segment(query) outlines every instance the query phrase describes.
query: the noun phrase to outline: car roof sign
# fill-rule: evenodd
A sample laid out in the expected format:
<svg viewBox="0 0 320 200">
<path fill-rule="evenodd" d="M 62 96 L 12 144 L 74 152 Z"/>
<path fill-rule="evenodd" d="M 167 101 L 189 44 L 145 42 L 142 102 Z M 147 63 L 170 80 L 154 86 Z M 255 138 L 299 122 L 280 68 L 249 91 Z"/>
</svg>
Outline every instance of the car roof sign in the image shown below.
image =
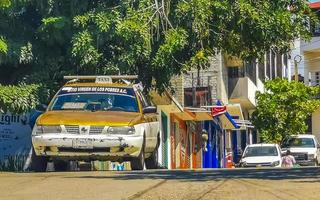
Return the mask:
<svg viewBox="0 0 320 200">
<path fill-rule="evenodd" d="M 64 76 L 64 79 L 69 80 L 68 83 L 74 83 L 80 80 L 95 81 L 95 83 L 105 83 L 112 84 L 113 82 L 113 80 L 121 80 L 127 84 L 127 85 L 131 83 L 130 82 L 126 80 L 134 80 L 138 78 L 138 76 L 136 75 L 105 75 L 101 76 L 91 75 L 87 76 L 79 75 L 81 76 L 75 75 L 77 76 Z"/>
<path fill-rule="evenodd" d="M 112 83 L 112 78 L 109 76 L 97 76 L 95 80 L 95 83 Z"/>
</svg>

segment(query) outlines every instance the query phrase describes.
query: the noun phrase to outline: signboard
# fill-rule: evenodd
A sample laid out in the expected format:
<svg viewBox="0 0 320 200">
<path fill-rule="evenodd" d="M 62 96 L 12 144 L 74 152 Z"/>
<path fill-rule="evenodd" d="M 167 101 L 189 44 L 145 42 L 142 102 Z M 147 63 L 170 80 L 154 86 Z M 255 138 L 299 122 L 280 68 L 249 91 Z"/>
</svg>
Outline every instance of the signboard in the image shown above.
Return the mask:
<svg viewBox="0 0 320 200">
<path fill-rule="evenodd" d="M 96 86 L 88 87 L 84 87 L 78 86 L 80 87 L 65 86 L 67 87 L 63 87 L 59 92 L 58 95 L 70 94 L 87 93 L 102 93 L 115 94 L 124 95 L 135 96 L 134 90 L 132 88 L 114 87 L 94 87 Z"/>
<path fill-rule="evenodd" d="M 34 124 L 35 120 L 40 113 L 32 112 L 32 114 L 25 114 L 17 115 L 9 113 L 1 114 L 0 112 L 0 171 L 22 171 L 26 160 L 29 155 L 32 145 L 31 140 L 31 136 L 32 128 Z"/>
</svg>

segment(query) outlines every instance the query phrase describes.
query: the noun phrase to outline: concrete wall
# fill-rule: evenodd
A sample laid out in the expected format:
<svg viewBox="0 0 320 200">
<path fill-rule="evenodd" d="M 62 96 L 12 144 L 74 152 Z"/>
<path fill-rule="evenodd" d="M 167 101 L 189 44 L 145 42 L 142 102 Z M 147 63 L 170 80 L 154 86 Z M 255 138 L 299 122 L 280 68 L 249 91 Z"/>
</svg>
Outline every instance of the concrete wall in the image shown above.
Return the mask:
<svg viewBox="0 0 320 200">
<path fill-rule="evenodd" d="M 217 78 L 218 82 L 217 86 L 218 86 L 217 98 L 221 100 L 224 104 L 228 104 L 228 69 L 225 65 L 225 61 L 223 56 L 220 54 L 216 56 L 219 61 L 219 64 L 217 65 L 218 69 L 218 76 Z"/>
<path fill-rule="evenodd" d="M 180 106 L 184 106 L 184 77 L 182 76 L 176 76 L 171 79 L 171 84 L 174 89 L 174 93 L 173 95 L 176 100 L 182 105 Z"/>
<path fill-rule="evenodd" d="M 300 43 L 300 48 L 301 52 L 308 51 L 312 51 L 316 49 L 319 49 L 320 41 L 320 37 L 312 37 L 311 41 L 307 41 L 301 40 Z"/>
<path fill-rule="evenodd" d="M 303 58 L 299 64 L 298 63 L 299 73 L 303 70 L 305 84 L 308 85 L 310 84 L 309 80 L 311 77 L 309 76 L 309 72 L 311 72 L 320 71 L 320 67 L 318 67 L 320 64 L 319 60 L 320 48 L 320 37 L 312 37 L 311 41 L 296 40 L 300 42 L 295 42 L 295 46 L 292 52 L 292 61 L 295 55 L 299 55 Z M 296 51 L 299 50 L 299 52 Z"/>
<path fill-rule="evenodd" d="M 223 57 L 222 57 L 220 53 L 215 56 L 211 58 L 210 66 L 206 69 L 201 69 L 199 74 L 200 78 L 200 87 L 205 87 L 210 86 L 211 88 L 211 98 L 213 101 L 218 99 L 221 100 L 225 104 L 229 103 L 228 102 L 228 90 L 227 92 L 228 84 L 227 69 L 224 65 Z M 187 88 L 192 88 L 192 86 L 196 86 L 197 84 L 197 73 L 198 75 L 197 69 L 192 69 L 185 74 L 184 75 L 184 87 Z"/>
<path fill-rule="evenodd" d="M 319 124 L 320 118 L 320 108 L 316 110 L 312 115 L 312 134 L 316 136 L 319 142 L 320 140 L 320 122 Z"/>
</svg>

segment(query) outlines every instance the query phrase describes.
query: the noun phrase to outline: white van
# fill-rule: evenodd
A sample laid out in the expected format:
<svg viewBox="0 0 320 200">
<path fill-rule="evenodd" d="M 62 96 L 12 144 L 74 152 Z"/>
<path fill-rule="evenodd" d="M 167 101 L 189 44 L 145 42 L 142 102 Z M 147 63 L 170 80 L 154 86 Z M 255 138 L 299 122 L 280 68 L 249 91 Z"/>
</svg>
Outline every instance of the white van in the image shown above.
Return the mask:
<svg viewBox="0 0 320 200">
<path fill-rule="evenodd" d="M 313 135 L 308 135 L 304 134 L 306 135 L 297 135 L 291 136 L 285 139 L 281 145 L 282 149 L 282 153 L 285 153 L 288 149 L 292 153 L 290 154 L 294 156 L 297 163 L 298 164 L 302 166 L 317 166 L 320 162 L 320 147 L 318 142 L 315 136 Z"/>
</svg>

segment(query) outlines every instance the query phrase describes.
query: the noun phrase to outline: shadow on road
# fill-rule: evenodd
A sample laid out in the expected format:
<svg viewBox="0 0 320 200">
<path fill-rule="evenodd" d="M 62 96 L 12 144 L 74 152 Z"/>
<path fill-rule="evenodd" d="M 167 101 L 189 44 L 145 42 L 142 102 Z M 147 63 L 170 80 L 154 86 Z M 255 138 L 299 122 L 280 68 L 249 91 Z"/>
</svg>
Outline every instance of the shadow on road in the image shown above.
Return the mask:
<svg viewBox="0 0 320 200">
<path fill-rule="evenodd" d="M 103 176 L 87 176 L 89 175 L 80 176 L 64 177 L 67 178 L 81 178 L 104 179 L 125 180 L 148 179 L 161 179 L 170 180 L 193 181 L 206 181 L 224 179 L 253 179 L 276 180 L 288 180 L 311 179 L 319 179 L 314 181 L 320 181 L 320 168 L 296 168 L 292 169 L 240 169 L 218 170 L 210 169 L 212 170 L 164 170 L 142 171 L 133 171 L 117 172 Z"/>
</svg>

